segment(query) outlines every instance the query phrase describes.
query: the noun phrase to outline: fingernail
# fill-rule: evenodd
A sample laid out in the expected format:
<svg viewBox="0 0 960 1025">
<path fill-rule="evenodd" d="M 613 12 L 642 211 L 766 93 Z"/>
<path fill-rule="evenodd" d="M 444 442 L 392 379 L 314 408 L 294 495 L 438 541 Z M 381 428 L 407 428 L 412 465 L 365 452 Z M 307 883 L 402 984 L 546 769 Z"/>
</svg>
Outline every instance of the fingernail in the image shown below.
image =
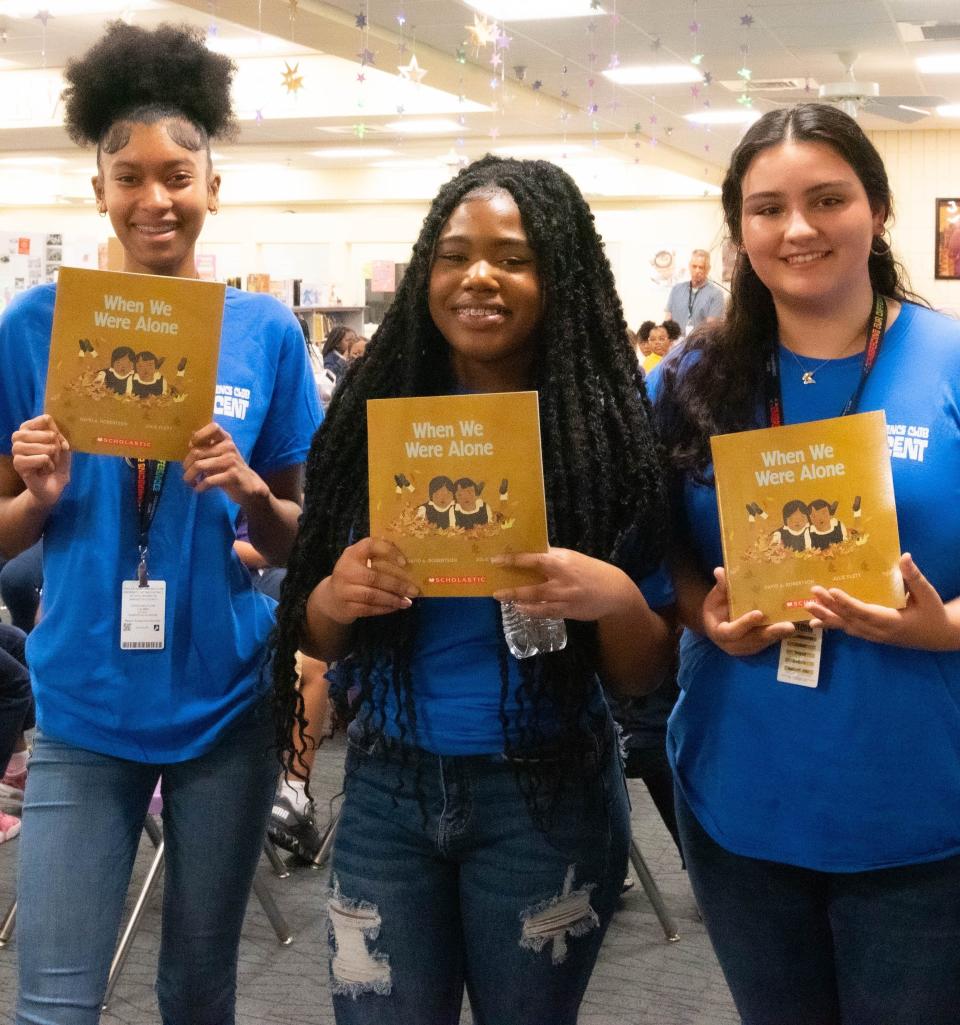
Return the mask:
<svg viewBox="0 0 960 1025">
<path fill-rule="evenodd" d="M 401 601 L 402 607 L 407 608 L 411 607 L 413 603 L 410 597 L 402 596 Z"/>
<path fill-rule="evenodd" d="M 505 557 L 501 555 L 493 555 L 490 560 L 491 564 L 496 565 L 503 565 L 506 561 Z"/>
</svg>

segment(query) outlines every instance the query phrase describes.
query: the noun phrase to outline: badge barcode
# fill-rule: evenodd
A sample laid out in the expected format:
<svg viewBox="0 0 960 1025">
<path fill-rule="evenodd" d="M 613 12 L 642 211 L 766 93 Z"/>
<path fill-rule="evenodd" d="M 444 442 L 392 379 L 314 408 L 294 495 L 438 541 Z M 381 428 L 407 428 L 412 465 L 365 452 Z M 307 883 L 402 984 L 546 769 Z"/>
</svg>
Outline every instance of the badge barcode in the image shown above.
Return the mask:
<svg viewBox="0 0 960 1025">
<path fill-rule="evenodd" d="M 163 649 L 163 641 L 142 641 L 140 642 L 125 642 L 122 646 L 126 649 Z"/>
</svg>

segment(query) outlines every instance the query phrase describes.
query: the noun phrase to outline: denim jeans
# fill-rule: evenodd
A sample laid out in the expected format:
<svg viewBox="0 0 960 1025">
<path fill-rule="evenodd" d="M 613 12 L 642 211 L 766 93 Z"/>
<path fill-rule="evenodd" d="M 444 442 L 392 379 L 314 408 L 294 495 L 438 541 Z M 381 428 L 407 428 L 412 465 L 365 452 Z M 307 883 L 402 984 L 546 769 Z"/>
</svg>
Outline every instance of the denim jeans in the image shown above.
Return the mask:
<svg viewBox="0 0 960 1025">
<path fill-rule="evenodd" d="M 21 978 L 16 1025 L 91 1025 L 98 1020 L 133 864 L 152 793 L 162 773 L 165 877 L 157 991 L 163 1025 L 233 1025 L 237 953 L 243 916 L 263 842 L 278 773 L 269 703 L 263 700 L 229 730 L 212 751 L 186 762 L 158 765 L 128 761 L 84 750 L 38 733 L 30 764 L 21 836 L 17 926 Z"/>
<path fill-rule="evenodd" d="M 501 756 L 438 756 L 408 747 L 401 762 L 398 743 L 380 740 L 365 751 L 352 742 L 347 758 L 345 794 L 333 857 L 330 909 L 331 980 L 337 1025 L 457 1025 L 465 986 L 477 1025 L 573 1025 L 625 876 L 629 834 L 628 800 L 618 753 L 612 735 L 602 741 L 589 738 L 593 746 L 585 770 L 554 803 L 554 814 L 539 827 L 518 784 L 516 766 Z M 544 812 L 552 803 L 546 797 L 537 809 Z"/>
<path fill-rule="evenodd" d="M 735 855 L 716 844 L 700 825 L 678 788 L 676 792 L 677 815 L 689 874 L 701 913 L 744 1025 L 956 1025 L 960 1020 L 960 857 L 916 865 L 855 873 L 828 873 Z"/>
</svg>

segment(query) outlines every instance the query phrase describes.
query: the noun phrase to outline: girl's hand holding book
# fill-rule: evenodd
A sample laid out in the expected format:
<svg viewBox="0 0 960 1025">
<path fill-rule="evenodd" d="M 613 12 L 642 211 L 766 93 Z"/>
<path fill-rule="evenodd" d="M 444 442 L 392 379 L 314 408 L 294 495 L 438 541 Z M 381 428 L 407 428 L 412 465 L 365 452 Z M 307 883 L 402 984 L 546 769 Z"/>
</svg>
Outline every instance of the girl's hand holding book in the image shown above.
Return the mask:
<svg viewBox="0 0 960 1025">
<path fill-rule="evenodd" d="M 409 608 L 420 592 L 405 570 L 406 560 L 398 548 L 384 539 L 368 537 L 346 548 L 335 565 L 331 574 L 318 585 L 310 601 L 311 605 L 332 621 L 347 626 L 362 617 L 382 615 Z"/>
<path fill-rule="evenodd" d="M 725 571 L 718 567 L 713 571 L 716 583 L 704 599 L 702 610 L 703 631 L 708 638 L 729 656 L 744 657 L 757 654 L 795 632 L 793 624 L 789 622 L 766 623 L 762 611 L 754 610 L 734 620 L 729 619 L 730 612 Z"/>
<path fill-rule="evenodd" d="M 13 467 L 34 499 L 44 507 L 50 509 L 58 501 L 70 478 L 71 455 L 69 444 L 50 414 L 43 414 L 23 423 L 13 435 L 11 452 Z"/>
</svg>

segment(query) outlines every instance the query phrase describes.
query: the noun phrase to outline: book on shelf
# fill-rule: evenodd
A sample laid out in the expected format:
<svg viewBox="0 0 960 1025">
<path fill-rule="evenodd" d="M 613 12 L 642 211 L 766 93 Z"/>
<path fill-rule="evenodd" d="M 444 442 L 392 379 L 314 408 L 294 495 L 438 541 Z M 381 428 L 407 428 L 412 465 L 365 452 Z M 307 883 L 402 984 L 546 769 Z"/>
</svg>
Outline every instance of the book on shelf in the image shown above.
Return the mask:
<svg viewBox="0 0 960 1025">
<path fill-rule="evenodd" d="M 715 436 L 711 442 L 723 550 L 732 619 L 758 608 L 772 621 L 805 621 L 811 617 L 805 606 L 813 585 L 836 587 L 865 602 L 901 609 L 906 602 L 899 566 L 900 545 L 884 412 L 876 411 L 800 424 Z"/>
<path fill-rule="evenodd" d="M 537 392 L 504 393 L 372 400 L 367 401 L 370 534 L 393 541 L 406 558 L 409 570 L 425 597 L 488 596 L 500 588 L 538 582 L 542 577 L 536 572 L 492 565 L 490 559 L 497 554 L 547 551 L 548 545 Z"/>
<path fill-rule="evenodd" d="M 83 452 L 154 459 L 183 460 L 192 434 L 213 419 L 225 284 L 190 279 L 63 267 L 57 285 L 44 408 L 53 417 L 73 449 Z"/>
</svg>

